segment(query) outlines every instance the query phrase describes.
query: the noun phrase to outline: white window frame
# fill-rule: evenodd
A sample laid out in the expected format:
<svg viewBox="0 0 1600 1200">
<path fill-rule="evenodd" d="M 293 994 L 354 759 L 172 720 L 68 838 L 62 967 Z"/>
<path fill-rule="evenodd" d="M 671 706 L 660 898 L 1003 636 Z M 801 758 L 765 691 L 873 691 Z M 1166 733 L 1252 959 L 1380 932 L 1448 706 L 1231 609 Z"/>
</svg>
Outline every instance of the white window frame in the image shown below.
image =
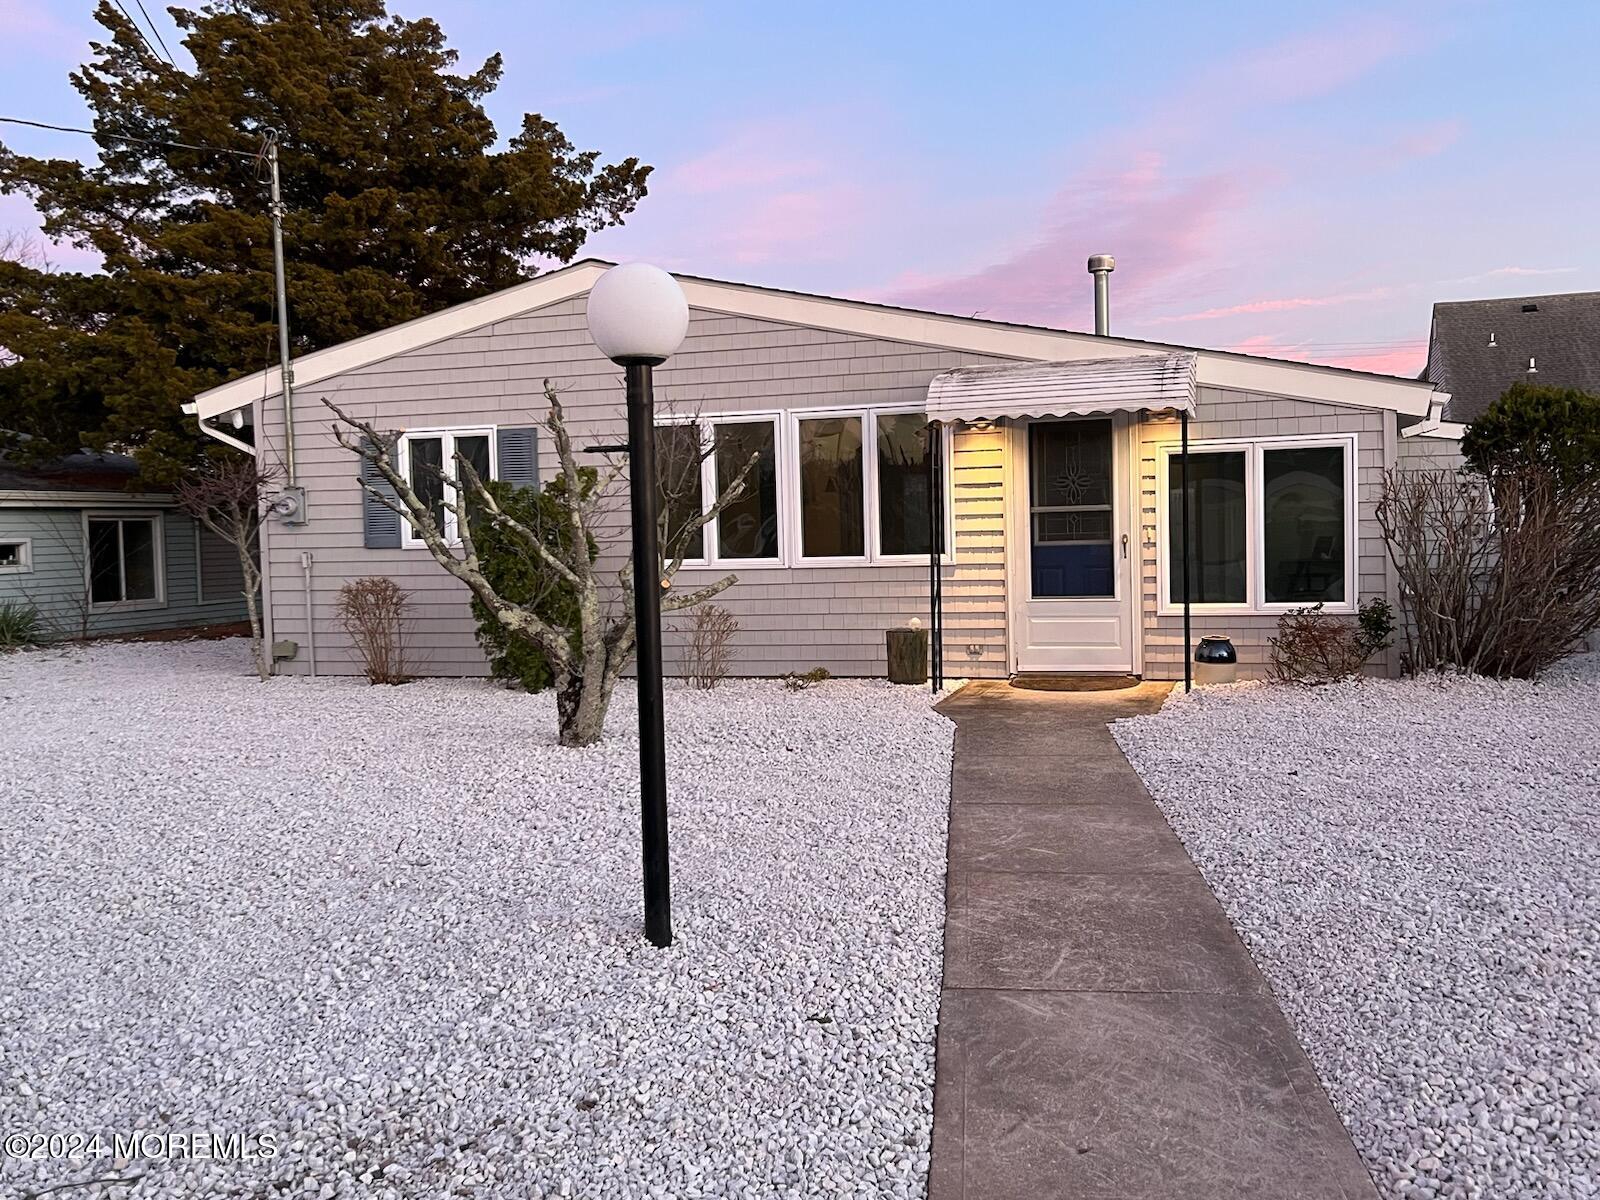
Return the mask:
<svg viewBox="0 0 1600 1200">
<path fill-rule="evenodd" d="M 792 456 L 791 469 L 793 484 L 786 523 L 794 552 L 793 562 L 797 566 L 862 566 L 873 560 L 875 547 L 871 527 L 875 486 L 875 427 L 866 408 L 788 410 L 787 419 Z M 862 445 L 862 495 L 863 551 L 858 555 L 830 555 L 806 556 L 803 538 L 803 502 L 800 465 L 801 423 L 807 421 L 844 419 L 857 418 L 860 422 Z"/>
<path fill-rule="evenodd" d="M 32 538 L 5 537 L 0 539 L 0 545 L 18 547 L 17 561 L 10 564 L 0 564 L 0 574 L 25 574 L 33 572 Z"/>
<path fill-rule="evenodd" d="M 167 607 L 165 548 L 165 522 L 163 514 L 158 511 L 123 511 L 85 510 L 82 515 L 82 530 L 84 596 L 90 612 L 96 614 L 160 609 Z M 90 526 L 93 521 L 118 521 L 120 591 L 126 592 L 125 552 L 123 546 L 122 522 L 143 521 L 150 523 L 153 529 L 152 544 L 156 593 L 154 599 L 94 602 L 92 598 L 93 565 Z"/>
<path fill-rule="evenodd" d="M 762 560 L 723 558 L 718 554 L 717 517 L 704 524 L 706 557 L 682 560 L 684 569 L 753 569 L 928 565 L 930 554 L 888 554 L 881 550 L 881 515 L 877 458 L 877 418 L 926 411 L 922 405 L 908 404 L 880 407 L 826 406 L 772 410 L 657 415 L 656 427 L 692 424 L 700 427 L 702 452 L 701 481 L 703 507 L 709 507 L 717 498 L 713 426 L 720 424 L 768 421 L 774 424 L 780 556 Z M 799 459 L 799 421 L 855 416 L 862 419 L 866 534 L 864 555 L 808 557 L 803 554 Z M 940 560 L 947 565 L 955 563 L 952 429 L 947 425 L 940 428 L 943 469 L 942 505 L 944 545 Z"/>
<path fill-rule="evenodd" d="M 1357 574 L 1359 543 L 1357 480 L 1358 443 L 1355 434 L 1195 440 L 1190 443 L 1190 453 L 1243 451 L 1245 455 L 1246 603 L 1190 604 L 1192 613 L 1216 615 L 1276 615 L 1308 606 L 1308 602 L 1266 602 L 1265 597 L 1264 510 L 1264 456 L 1266 451 L 1305 448 L 1342 448 L 1344 456 L 1345 523 L 1344 570 L 1345 595 L 1341 601 L 1324 603 L 1323 613 L 1350 616 L 1358 611 L 1359 588 Z M 1183 603 L 1171 601 L 1169 496 L 1174 462 L 1181 452 L 1180 444 L 1166 442 L 1158 448 L 1156 536 L 1157 574 L 1157 615 L 1166 616 L 1182 615 Z"/>
<path fill-rule="evenodd" d="M 441 439 L 441 467 L 447 476 L 452 475 L 456 440 L 462 437 L 487 436 L 491 480 L 498 477 L 497 426 L 460 426 L 408 429 L 399 437 L 397 449 L 398 472 L 408 483 L 412 482 L 410 445 L 413 439 Z M 444 482 L 446 509 L 442 533 L 447 546 L 459 547 L 461 543 L 455 514 L 451 509 L 453 486 Z M 426 549 L 426 543 L 416 535 L 409 518 L 403 515 L 400 519 L 401 529 L 401 545 L 403 549 Z"/>
</svg>

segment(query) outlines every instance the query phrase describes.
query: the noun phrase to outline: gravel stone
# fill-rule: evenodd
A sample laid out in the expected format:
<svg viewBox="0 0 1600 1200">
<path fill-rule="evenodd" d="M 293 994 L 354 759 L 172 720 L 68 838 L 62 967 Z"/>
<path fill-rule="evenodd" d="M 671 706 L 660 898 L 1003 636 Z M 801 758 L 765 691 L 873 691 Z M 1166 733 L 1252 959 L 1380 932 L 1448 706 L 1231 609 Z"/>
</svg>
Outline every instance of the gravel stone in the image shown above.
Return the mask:
<svg viewBox="0 0 1600 1200">
<path fill-rule="evenodd" d="M 952 730 L 922 690 L 838 679 L 796 694 L 774 681 L 730 681 L 711 693 L 670 686 L 666 701 L 676 945 L 662 952 L 643 941 L 634 695 L 619 688 L 603 746 L 569 751 L 554 745 L 553 700 L 464 679 L 375 688 L 351 679 L 254 681 L 241 642 L 106 645 L 0 656 L 0 945 L 0 1131 L 163 1131 L 276 1134 L 277 1156 L 254 1161 L 24 1161 L 0 1156 L 0 1195 L 99 1179 L 71 1194 L 126 1197 L 671 1197 L 922 1195 L 928 1170 Z"/>
<path fill-rule="evenodd" d="M 1115 723 L 1113 733 L 1217 894 L 1269 981 L 1385 1197 L 1585 1199 L 1600 1196 L 1600 736 L 1600 661 L 1590 656 L 1568 663 L 1538 683 L 1459 677 L 1355 681 L 1316 689 L 1240 684 L 1173 695 L 1159 713 Z"/>
</svg>

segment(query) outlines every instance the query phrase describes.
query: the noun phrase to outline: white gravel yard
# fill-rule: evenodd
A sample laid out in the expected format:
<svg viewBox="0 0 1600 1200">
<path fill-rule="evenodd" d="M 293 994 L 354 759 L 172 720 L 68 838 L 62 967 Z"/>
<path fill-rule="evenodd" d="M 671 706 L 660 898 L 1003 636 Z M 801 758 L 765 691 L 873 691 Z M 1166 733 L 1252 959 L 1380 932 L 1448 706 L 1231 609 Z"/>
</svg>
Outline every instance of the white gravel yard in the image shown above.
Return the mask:
<svg viewBox="0 0 1600 1200">
<path fill-rule="evenodd" d="M 141 1130 L 273 1137 L 276 1155 L 244 1161 L 24 1161 L 0 1155 L 0 1194 L 16 1196 L 74 1181 L 124 1179 L 62 1194 L 107 1196 L 538 1197 L 921 1195 L 927 1175 L 952 729 L 923 690 L 835 680 L 796 694 L 771 681 L 732 682 L 711 693 L 669 689 L 667 721 L 676 946 L 660 952 L 643 941 L 633 695 L 618 693 L 603 747 L 574 752 L 554 746 L 553 701 L 473 681 L 428 681 L 381 689 L 353 680 L 255 682 L 240 642 L 105 646 L 0 656 L 0 940 L 0 1132 L 117 1134 Z"/>
<path fill-rule="evenodd" d="M 1358 682 L 1311 690 L 1247 684 L 1174 696 L 1158 714 L 1117 723 L 1112 731 L 1220 898 L 1269 980 L 1386 1197 L 1600 1197 L 1600 662 L 1573 661 L 1539 684 L 1466 679 Z"/>
</svg>

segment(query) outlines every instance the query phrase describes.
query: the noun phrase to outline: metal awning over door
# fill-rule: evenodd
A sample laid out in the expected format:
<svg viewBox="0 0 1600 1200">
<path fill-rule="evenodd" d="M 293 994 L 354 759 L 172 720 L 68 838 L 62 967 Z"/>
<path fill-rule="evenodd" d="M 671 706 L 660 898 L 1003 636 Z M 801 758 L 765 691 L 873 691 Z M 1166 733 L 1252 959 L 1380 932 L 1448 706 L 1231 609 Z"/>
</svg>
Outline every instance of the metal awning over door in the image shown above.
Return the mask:
<svg viewBox="0 0 1600 1200">
<path fill-rule="evenodd" d="M 928 419 L 939 423 L 1033 417 L 1062 417 L 1103 413 L 1166 410 L 1192 415 L 1195 410 L 1197 354 L 1185 352 L 1070 361 L 957 368 L 937 375 L 929 385 L 927 407 Z"/>
</svg>

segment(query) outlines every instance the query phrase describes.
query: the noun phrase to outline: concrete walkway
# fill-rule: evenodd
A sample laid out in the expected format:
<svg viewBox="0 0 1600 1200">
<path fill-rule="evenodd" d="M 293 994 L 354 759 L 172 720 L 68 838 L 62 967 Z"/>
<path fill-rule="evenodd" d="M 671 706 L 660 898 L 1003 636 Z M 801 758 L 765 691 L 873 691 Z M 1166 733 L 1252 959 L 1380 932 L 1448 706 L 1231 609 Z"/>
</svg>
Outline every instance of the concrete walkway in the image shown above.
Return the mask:
<svg viewBox="0 0 1600 1200">
<path fill-rule="evenodd" d="M 972 684 L 941 708 L 958 723 L 951 811 L 945 959 L 938 1038 L 930 1200 L 1375 1200 L 1376 1190 L 1272 995 L 1206 884 L 1109 734 L 1108 721 L 1157 709 L 1167 685 L 1098 693 L 1028 692 L 1000 684 Z"/>
</svg>

